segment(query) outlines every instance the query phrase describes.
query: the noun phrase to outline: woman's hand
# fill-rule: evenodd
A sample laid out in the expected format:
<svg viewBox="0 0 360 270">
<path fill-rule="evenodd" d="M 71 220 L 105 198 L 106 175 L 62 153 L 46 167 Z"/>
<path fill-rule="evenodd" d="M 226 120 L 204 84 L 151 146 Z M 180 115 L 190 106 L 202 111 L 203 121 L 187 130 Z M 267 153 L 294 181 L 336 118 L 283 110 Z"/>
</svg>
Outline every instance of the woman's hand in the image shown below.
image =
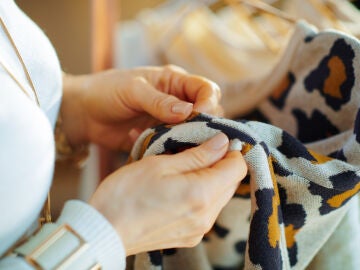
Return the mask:
<svg viewBox="0 0 360 270">
<path fill-rule="evenodd" d="M 220 96 L 219 87 L 214 83 L 202 77 L 187 74 L 183 69 L 172 66 L 164 67 L 151 67 L 128 70 L 111 70 L 91 75 L 75 76 L 64 75 L 64 91 L 63 100 L 60 112 L 63 120 L 63 128 L 71 144 L 75 145 L 88 142 L 93 142 L 111 149 L 122 150 L 130 150 L 133 143 L 140 133 L 145 129 L 161 122 L 170 123 L 177 123 L 186 119 L 193 110 L 218 115 L 222 115 L 222 110 L 219 104 Z"/>
<path fill-rule="evenodd" d="M 241 180 L 245 177 L 247 170 L 246 165 L 240 151 L 226 152 L 228 148 L 228 139 L 224 134 L 220 133 L 202 145 L 174 155 L 164 155 L 148 157 L 121 168 L 106 178 L 101 184 L 89 202 L 109 220 L 121 237 L 128 255 L 151 250 L 179 247 L 190 247 L 196 245 L 207 231 L 211 228 L 221 210 L 231 198 Z"/>
</svg>

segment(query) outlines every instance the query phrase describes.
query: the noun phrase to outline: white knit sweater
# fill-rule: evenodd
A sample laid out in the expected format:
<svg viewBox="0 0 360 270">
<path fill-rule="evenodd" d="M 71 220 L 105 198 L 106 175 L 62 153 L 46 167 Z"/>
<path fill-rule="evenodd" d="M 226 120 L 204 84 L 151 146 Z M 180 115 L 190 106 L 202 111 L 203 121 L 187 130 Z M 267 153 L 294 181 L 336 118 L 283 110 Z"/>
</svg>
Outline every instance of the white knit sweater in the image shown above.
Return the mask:
<svg viewBox="0 0 360 270">
<path fill-rule="evenodd" d="M 53 130 L 61 102 L 62 78 L 60 66 L 55 52 L 49 41 L 43 33 L 16 5 L 13 0 L 0 0 L 0 15 L 12 36 L 23 58 L 38 93 L 41 109 L 34 102 L 28 98 L 0 64 L 0 213 L 1 217 L 0 226 L 0 257 L 26 233 L 31 229 L 32 225 L 37 219 L 51 184 L 54 166 L 54 145 Z M 88 205 L 79 201 L 72 201 L 67 203 L 57 223 L 68 223 L 90 243 L 92 256 L 102 265 L 103 269 L 124 269 L 125 257 L 123 246 L 117 234 L 110 224 L 98 212 Z M 0 28 L 0 59 L 12 69 L 18 79 L 25 85 L 30 96 L 34 98 L 31 89 L 24 72 L 4 29 Z M 3 257 L 0 261 L 0 269 L 33 269 L 19 257 Z"/>
</svg>

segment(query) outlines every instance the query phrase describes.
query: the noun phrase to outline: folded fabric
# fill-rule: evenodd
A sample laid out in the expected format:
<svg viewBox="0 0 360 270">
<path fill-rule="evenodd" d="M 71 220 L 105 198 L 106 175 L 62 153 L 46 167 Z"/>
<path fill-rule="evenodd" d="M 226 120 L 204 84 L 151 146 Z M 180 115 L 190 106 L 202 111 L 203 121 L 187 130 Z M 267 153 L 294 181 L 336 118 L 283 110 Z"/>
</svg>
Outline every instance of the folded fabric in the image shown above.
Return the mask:
<svg viewBox="0 0 360 270">
<path fill-rule="evenodd" d="M 197 252 L 165 251 L 162 264 L 165 269 L 212 269 L 208 267 L 237 267 L 244 262 L 246 269 L 284 269 L 294 268 L 302 269 L 308 264 L 335 229 L 346 213 L 349 200 L 360 190 L 360 173 L 359 166 L 347 162 L 322 155 L 304 147 L 302 143 L 284 131 L 273 126 L 258 122 L 238 122 L 226 119 L 216 118 L 200 114 L 196 114 L 183 124 L 172 126 L 166 125 L 147 130 L 139 139 L 134 147 L 131 157 L 136 160 L 149 155 L 167 153 L 175 153 L 185 148 L 199 144 L 220 131 L 224 132 L 231 140 L 230 149 L 242 150 L 249 168 L 250 175 L 240 186 L 233 199 L 220 215 L 211 233 L 207 235 Z M 357 133 L 350 140 L 352 152 L 359 154 L 359 143 L 356 139 Z M 148 267 L 156 262 L 161 253 L 151 252 Z M 192 260 L 193 268 L 183 264 Z M 153 269 L 140 267 L 135 269 Z M 250 225 L 247 224 L 250 217 Z"/>
<path fill-rule="evenodd" d="M 198 144 L 221 131 L 228 135 L 231 141 L 231 149 L 242 151 L 249 167 L 249 175 L 241 184 L 234 197 L 220 214 L 211 232 L 204 237 L 204 241 L 194 248 L 157 251 L 136 255 L 133 269 L 205 269 L 259 269 L 305 269 L 311 262 L 312 269 L 340 269 L 331 261 L 341 262 L 342 269 L 355 269 L 360 263 L 357 253 L 360 247 L 359 234 L 360 227 L 358 195 L 360 188 L 360 114 L 359 110 L 360 44 L 357 39 L 337 31 L 319 31 L 305 24 L 300 24 L 282 59 L 269 76 L 257 83 L 257 87 L 262 86 L 261 96 L 254 105 L 258 106 L 253 112 L 237 121 L 200 114 L 195 114 L 184 123 L 172 126 L 165 125 L 146 130 L 139 138 L 132 151 L 131 158 L 137 160 L 145 156 L 166 153 L 174 153 Z M 233 98 L 240 106 L 253 96 L 234 92 Z M 256 119 L 270 124 L 241 119 Z"/>
<path fill-rule="evenodd" d="M 220 12 L 216 14 L 200 2 L 192 1 L 195 3 L 185 5 L 183 9 L 165 18 L 157 9 L 144 11 L 139 14 L 136 19 L 143 27 L 148 42 L 146 44 L 162 64 L 174 64 L 182 66 L 190 72 L 205 76 L 215 81 L 221 86 L 226 83 L 230 83 L 245 79 L 255 80 L 260 76 L 266 75 L 276 63 L 280 54 L 270 51 L 251 26 L 245 21 L 240 18 L 238 13 L 232 8 L 225 8 Z M 284 48 L 289 38 L 289 35 L 273 37 L 278 48 Z M 283 30 L 290 34 L 292 25 L 285 25 Z M 265 28 L 267 33 L 269 27 L 264 23 L 260 28 Z M 283 19 L 274 19 L 280 24 Z M 254 16 L 259 20 L 261 16 Z M 168 22 L 165 26 L 164 21 Z"/>
</svg>

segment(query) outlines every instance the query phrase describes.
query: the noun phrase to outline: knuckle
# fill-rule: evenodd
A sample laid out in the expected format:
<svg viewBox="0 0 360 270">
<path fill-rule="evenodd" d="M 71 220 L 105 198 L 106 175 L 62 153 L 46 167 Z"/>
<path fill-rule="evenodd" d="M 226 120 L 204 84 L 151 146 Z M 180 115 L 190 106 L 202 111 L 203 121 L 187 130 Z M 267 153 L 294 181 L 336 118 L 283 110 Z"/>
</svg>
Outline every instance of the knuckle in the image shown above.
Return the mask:
<svg viewBox="0 0 360 270">
<path fill-rule="evenodd" d="M 210 203 L 210 199 L 208 193 L 202 188 L 193 188 L 187 191 L 188 201 L 190 202 L 191 208 L 191 212 L 196 216 L 195 214 L 202 211 L 207 208 L 208 208 Z"/>
<path fill-rule="evenodd" d="M 198 167 L 201 167 L 205 164 L 207 164 L 207 155 L 199 148 L 194 148 L 187 150 L 190 152 L 191 156 L 191 163 L 192 161 L 194 165 Z"/>
<path fill-rule="evenodd" d="M 145 79 L 143 77 L 139 76 L 134 76 L 132 79 L 132 83 L 134 87 L 138 87 L 143 85 L 145 81 Z"/>
<path fill-rule="evenodd" d="M 158 110 L 162 110 L 171 103 L 172 99 L 170 96 L 166 96 L 168 97 L 161 95 L 157 95 L 159 96 L 154 97 L 152 101 L 152 107 L 158 109 Z"/>
</svg>

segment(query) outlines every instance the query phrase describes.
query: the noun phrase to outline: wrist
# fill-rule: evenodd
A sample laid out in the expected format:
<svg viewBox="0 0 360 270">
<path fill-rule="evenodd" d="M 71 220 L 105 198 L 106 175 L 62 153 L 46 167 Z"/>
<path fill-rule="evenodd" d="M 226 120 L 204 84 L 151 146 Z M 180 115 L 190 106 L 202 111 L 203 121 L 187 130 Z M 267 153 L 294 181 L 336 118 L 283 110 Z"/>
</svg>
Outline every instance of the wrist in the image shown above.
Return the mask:
<svg viewBox="0 0 360 270">
<path fill-rule="evenodd" d="M 65 135 L 71 147 L 77 147 L 84 144 L 88 144 L 88 139 L 86 135 L 86 123 L 84 113 L 84 104 L 83 97 L 85 89 L 84 88 L 84 82 L 86 75 L 82 75 L 76 76 L 63 73 L 63 96 L 59 114 L 59 118 L 61 118 L 61 127 L 62 131 Z"/>
<path fill-rule="evenodd" d="M 81 76 L 73 76 L 63 73 L 63 98 L 55 129 L 55 136 L 56 146 L 57 160 L 68 161 L 77 165 L 80 167 L 88 155 L 88 143 L 85 135 L 86 133 L 85 127 L 86 127 L 84 118 L 83 107 L 81 83 Z"/>
</svg>

